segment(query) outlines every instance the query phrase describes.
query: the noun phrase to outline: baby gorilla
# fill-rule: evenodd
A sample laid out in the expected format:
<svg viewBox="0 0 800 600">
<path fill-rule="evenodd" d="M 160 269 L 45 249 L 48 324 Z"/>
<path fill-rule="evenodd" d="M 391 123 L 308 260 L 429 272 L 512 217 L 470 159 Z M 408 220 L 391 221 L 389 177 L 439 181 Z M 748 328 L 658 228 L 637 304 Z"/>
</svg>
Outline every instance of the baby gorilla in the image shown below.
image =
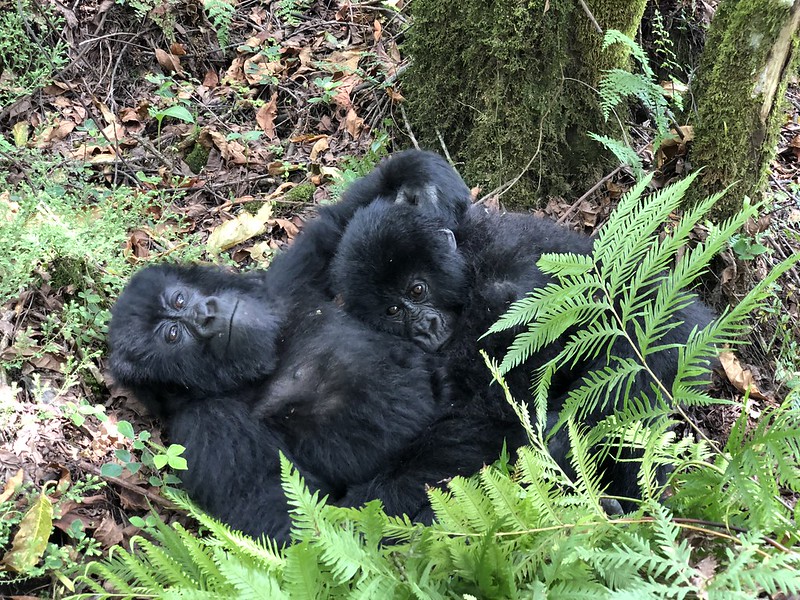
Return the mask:
<svg viewBox="0 0 800 600">
<path fill-rule="evenodd" d="M 290 522 L 280 480 L 279 451 L 285 452 L 313 488 L 338 500 L 351 486 L 362 484 L 384 470 L 391 457 L 419 435 L 432 420 L 443 392 L 436 363 L 410 342 L 397 343 L 353 320 L 330 302 L 311 294 L 305 298 L 306 308 L 293 307 L 289 323 L 284 326 L 276 355 L 277 326 L 260 278 L 211 268 L 160 265 L 146 268 L 133 278 L 114 308 L 110 331 L 111 373 L 164 420 L 170 442 L 184 445 L 189 470 L 181 474 L 186 491 L 206 510 L 236 528 L 253 535 L 265 533 L 282 542 L 288 538 Z M 276 372 L 275 356 L 281 356 Z"/>
<path fill-rule="evenodd" d="M 299 459 L 319 479 L 324 480 L 334 496 L 343 495 L 351 484 L 366 482 L 383 470 L 391 458 L 418 436 L 433 419 L 440 405 L 447 401 L 437 358 L 428 356 L 412 344 L 369 329 L 330 303 L 306 314 L 297 314 L 278 348 L 280 363 L 256 405 L 255 414 L 283 436 L 288 452 Z"/>
<path fill-rule="evenodd" d="M 412 214 L 406 207 L 373 205 L 359 210 L 349 224 L 332 264 L 333 289 L 342 298 L 344 310 L 380 330 L 415 341 L 421 348 L 444 359 L 454 402 L 460 404 L 460 416 L 475 421 L 481 417 L 496 424 L 494 435 L 505 435 L 512 449 L 526 440 L 498 385 L 490 387 L 491 377 L 478 350 L 484 350 L 491 356 L 499 356 L 512 344 L 515 330 L 480 338 L 511 304 L 531 290 L 547 285 L 551 280 L 536 267 L 536 262 L 544 252 L 591 253 L 592 240 L 534 216 L 517 214 L 488 214 L 476 207 L 467 212 L 455 231 L 456 245 L 444 243 L 441 231 L 418 213 Z M 705 326 L 711 319 L 710 311 L 697 301 L 679 311 L 660 343 L 665 347 L 648 358 L 649 368 L 668 387 L 676 376 L 678 351 L 673 345 L 685 342 L 694 325 Z M 552 379 L 548 421 L 554 424 L 570 390 L 582 384 L 586 376 L 605 367 L 605 357 L 584 364 L 565 365 Z M 505 377 L 513 396 L 521 401 L 529 397 L 530 374 L 554 356 L 563 346 L 569 332 L 548 346 L 541 349 Z M 636 497 L 638 465 L 621 461 L 609 466 L 604 473 L 611 495 Z M 555 459 L 567 469 L 568 438 L 562 429 L 549 446 Z M 651 391 L 651 378 L 643 372 L 627 392 L 632 397 Z M 586 415 L 586 423 L 592 425 L 613 412 L 615 406 L 603 405 L 594 413 Z M 635 358 L 634 350 L 621 340 L 610 349 L 614 357 Z M 432 322 L 435 330 L 427 336 L 419 331 Z"/>
</svg>

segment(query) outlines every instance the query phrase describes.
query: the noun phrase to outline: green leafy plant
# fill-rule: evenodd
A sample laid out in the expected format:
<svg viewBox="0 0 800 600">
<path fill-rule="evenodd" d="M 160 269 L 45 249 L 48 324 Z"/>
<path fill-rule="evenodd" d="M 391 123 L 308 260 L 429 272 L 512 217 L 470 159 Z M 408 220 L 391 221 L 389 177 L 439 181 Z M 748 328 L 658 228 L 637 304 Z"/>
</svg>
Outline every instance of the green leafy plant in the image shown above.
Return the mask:
<svg viewBox="0 0 800 600">
<path fill-rule="evenodd" d="M 76 574 L 85 560 L 101 555 L 101 544 L 86 534 L 80 520 L 76 519 L 64 531 L 69 542 L 58 545 L 50 541 L 54 528 L 53 521 L 61 516 L 62 509 L 101 489 L 104 485 L 96 478 L 90 476 L 70 484 L 67 480 L 58 483 L 50 482 L 40 491 L 27 484 L 7 490 L 8 498 L 0 503 L 0 544 L 3 566 L 0 570 L 0 584 L 11 584 L 27 579 L 52 574 L 64 581 Z"/>
<path fill-rule="evenodd" d="M 230 27 L 235 11 L 235 6 L 228 0 L 203 0 L 204 9 L 208 17 L 215 29 L 218 41 L 221 47 L 225 47 L 228 43 Z"/>
<path fill-rule="evenodd" d="M 154 22 L 161 30 L 167 39 L 171 42 L 175 41 L 175 37 L 174 32 L 176 20 L 176 8 L 178 4 L 178 0 L 115 0 L 117 4 L 130 7 L 140 19 L 148 18 Z"/>
<path fill-rule="evenodd" d="M 181 480 L 169 472 L 163 472 L 166 466 L 173 470 L 187 470 L 186 460 L 181 456 L 185 449 L 182 445 L 174 444 L 165 447 L 152 441 L 149 431 L 140 431 L 137 435 L 129 421 L 120 420 L 117 424 L 118 431 L 126 438 L 132 441 L 133 453 L 126 449 L 116 449 L 114 455 L 121 463 L 106 463 L 101 468 L 101 473 L 106 476 L 119 477 L 125 469 L 132 474 L 138 473 L 143 465 L 152 473 L 148 479 L 149 484 L 156 487 L 179 484 Z"/>
<path fill-rule="evenodd" d="M 334 81 L 333 78 L 328 76 L 329 77 L 318 77 L 313 80 L 313 82 L 318 88 L 322 90 L 322 95 L 318 97 L 312 97 L 308 99 L 309 103 L 331 103 L 336 95 L 338 89 L 341 84 L 341 81 Z"/>
<path fill-rule="evenodd" d="M 0 13 L 0 66 L 3 82 L 0 86 L 0 106 L 8 106 L 17 100 L 48 84 L 54 73 L 67 64 L 67 43 L 60 38 L 50 46 L 39 42 L 46 37 L 46 32 L 53 26 L 60 28 L 64 21 L 46 3 L 35 3 L 30 0 L 22 0 L 7 5 Z"/>
<path fill-rule="evenodd" d="M 676 137 L 670 130 L 670 125 L 674 119 L 672 108 L 673 104 L 678 110 L 682 110 L 682 99 L 680 94 L 673 92 L 669 94 L 658 82 L 645 53 L 636 42 L 619 31 L 611 29 L 606 32 L 603 45 L 603 49 L 613 44 L 622 44 L 627 48 L 641 72 L 636 73 L 621 69 L 609 69 L 600 81 L 599 92 L 603 117 L 608 120 L 613 110 L 631 99 L 638 100 L 649 113 L 654 127 L 653 152 L 655 153 L 666 139 Z M 590 137 L 605 146 L 624 164 L 631 165 L 639 178 L 643 175 L 641 160 L 628 145 L 618 140 L 589 132 Z"/>
<path fill-rule="evenodd" d="M 691 230 L 720 196 L 709 197 L 684 214 L 682 222 L 661 239 L 655 235 L 661 223 L 678 208 L 695 175 L 646 198 L 640 198 L 649 180 L 643 180 L 624 198 L 599 235 L 592 256 L 554 255 L 542 257 L 539 266 L 557 280 L 520 301 L 491 329 L 495 331 L 526 324 L 528 329 L 517 336 L 499 368 L 503 374 L 567 331 L 572 331 L 560 352 L 534 374 L 533 399 L 537 430 L 543 430 L 550 381 L 558 366 L 608 355 L 607 367 L 587 375 L 583 384 L 568 395 L 558 426 L 576 427 L 583 416 L 610 402 L 615 411 L 585 435 L 590 447 L 600 447 L 602 457 L 621 445 L 642 450 L 641 478 L 643 497 L 657 499 L 665 492 L 656 485 L 655 470 L 667 464 L 676 465 L 672 480 L 674 504 L 685 507 L 699 488 L 677 485 L 677 480 L 715 482 L 719 495 L 703 495 L 703 500 L 719 509 L 703 515 L 712 520 L 742 519 L 750 528 L 796 536 L 791 516 L 779 499 L 778 486 L 799 489 L 795 469 L 798 464 L 798 414 L 785 405 L 761 420 L 766 428 L 744 436 L 744 430 L 734 433 L 726 448 L 719 448 L 695 428 L 700 440 L 692 446 L 673 439 L 671 414 L 678 413 L 691 424 L 684 407 L 709 405 L 718 402 L 706 393 L 706 363 L 724 343 L 736 344 L 748 318 L 769 295 L 776 279 L 800 260 L 795 256 L 778 265 L 737 304 L 704 329 L 693 331 L 684 347 L 679 348 L 679 369 L 671 389 L 653 377 L 647 358 L 660 349 L 672 313 L 692 300 L 686 290 L 757 209 L 748 205 L 738 214 L 710 230 L 707 240 L 686 251 Z M 651 399 L 625 394 L 632 379 L 643 374 L 651 378 Z M 611 355 L 611 347 L 622 340 L 640 360 L 625 362 Z M 749 501 L 726 488 L 747 489 L 741 475 L 758 479 Z M 698 518 L 699 507 L 693 504 L 692 515 Z"/>
<path fill-rule="evenodd" d="M 4 250 L 0 255 L 0 305 L 10 301 L 26 288 L 44 284 L 57 291 L 60 301 L 45 312 L 40 323 L 29 323 L 34 329 L 17 332 L 12 341 L 13 352 L 0 366 L 3 372 L 19 367 L 26 357 L 52 354 L 65 357 L 64 376 L 71 377 L 78 372 L 89 373 L 95 367 L 92 363 L 104 342 L 111 300 L 118 295 L 132 268 L 125 251 L 131 230 L 144 227 L 154 232 L 156 225 L 175 217 L 169 209 L 169 197 L 156 191 L 144 192 L 123 187 L 109 189 L 104 185 L 97 186 L 90 171 L 81 163 L 71 163 L 60 158 L 56 162 L 31 149 L 9 147 L 0 156 L 0 186 L 8 194 L 0 203 L 0 245 Z M 169 227 L 161 227 L 154 244 L 171 248 L 178 234 Z M 26 171 L 26 177 L 18 182 L 5 181 L 7 159 Z M 187 257 L 198 252 L 188 243 L 180 254 Z"/>
<path fill-rule="evenodd" d="M 312 0 L 278 0 L 276 8 L 276 15 L 288 25 L 295 27 L 299 25 L 304 11 L 308 9 Z"/>
<path fill-rule="evenodd" d="M 154 538 L 134 538 L 131 550 L 116 549 L 107 560 L 91 564 L 79 583 L 87 589 L 83 597 L 141 596 L 184 597 L 211 592 L 221 597 L 318 598 L 526 598 L 530 597 L 667 598 L 744 598 L 800 591 L 800 541 L 795 516 L 779 495 L 781 487 L 800 492 L 800 415 L 786 403 L 765 413 L 755 431 L 747 431 L 746 416 L 739 420 L 727 444 L 721 448 L 697 431 L 697 439 L 676 436 L 669 415 L 686 407 L 716 402 L 705 391 L 706 361 L 723 342 L 736 342 L 746 317 L 766 295 L 773 281 L 800 259 L 785 261 L 738 304 L 704 329 L 693 331 L 686 345 L 679 348 L 679 372 L 671 389 L 653 380 L 654 403 L 620 393 L 632 372 L 647 372 L 647 360 L 669 326 L 671 313 L 691 299 L 686 288 L 754 210 L 751 206 L 711 231 L 704 243 L 686 250 L 689 232 L 715 201 L 712 197 L 684 215 L 684 219 L 662 238 L 653 235 L 680 201 L 691 179 L 642 199 L 646 180 L 630 191 L 599 236 L 592 256 L 544 255 L 538 265 L 555 280 L 514 305 L 494 329 L 525 326 L 501 365 L 486 361 L 527 430 L 531 445 L 521 448 L 513 465 L 506 457 L 469 479 L 454 477 L 445 488 L 428 492 L 438 521 L 427 528 L 384 513 L 378 500 L 358 509 L 330 506 L 318 492 L 310 492 L 285 458 L 281 458 L 283 483 L 293 520 L 293 544 L 284 548 L 235 534 L 177 495 L 174 500 L 197 518 L 203 529 L 199 537 L 179 526 L 156 522 Z M 611 377 L 590 378 L 566 403 L 560 426 L 568 429 L 575 475 L 570 475 L 549 455 L 543 429 L 548 375 L 557 363 L 607 355 Z M 602 509 L 599 473 L 604 456 L 621 444 L 642 450 L 640 481 L 643 499 L 637 512 L 613 518 Z M 511 398 L 501 374 L 552 339 L 572 330 L 562 352 L 534 376 L 533 411 Z M 617 402 L 617 410 L 594 428 L 581 427 L 580 414 L 598 402 Z M 635 347 L 640 364 L 621 364 L 608 350 L 619 336 Z M 654 470 L 668 464 L 674 467 L 669 483 L 672 495 L 664 505 Z"/>
</svg>

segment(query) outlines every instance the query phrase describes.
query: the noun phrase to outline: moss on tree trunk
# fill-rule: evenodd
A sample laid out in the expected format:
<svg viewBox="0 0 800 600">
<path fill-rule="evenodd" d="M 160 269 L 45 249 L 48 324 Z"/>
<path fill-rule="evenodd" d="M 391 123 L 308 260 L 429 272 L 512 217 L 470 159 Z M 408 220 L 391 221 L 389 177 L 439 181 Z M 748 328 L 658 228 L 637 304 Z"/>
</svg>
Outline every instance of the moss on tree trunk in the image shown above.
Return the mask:
<svg viewBox="0 0 800 600">
<path fill-rule="evenodd" d="M 519 208 L 537 205 L 545 195 L 577 196 L 598 179 L 608 156 L 586 136 L 587 131 L 601 132 L 605 130 L 595 89 L 604 69 L 626 66 L 627 56 L 618 44 L 602 51 L 602 35 L 576 0 L 530 0 L 526 2 L 504 0 L 488 3 L 478 0 L 414 0 L 413 21 L 408 47 L 413 63 L 405 77 L 405 93 L 416 134 L 427 147 L 439 148 L 438 131 L 454 158 L 465 163 L 464 172 L 470 184 L 482 186 L 487 192 L 522 176 L 502 198 L 507 204 Z M 638 26 L 646 0 L 586 0 L 589 10 L 603 29 L 615 28 L 632 35 Z"/>
<path fill-rule="evenodd" d="M 797 53 L 797 34 L 800 23 L 800 3 L 783 0 L 724 0 L 712 21 L 693 91 L 698 108 L 694 143 L 691 155 L 693 167 L 705 167 L 692 196 L 698 198 L 733 186 L 716 208 L 718 217 L 728 216 L 741 207 L 744 196 L 756 197 L 765 184 L 770 161 L 774 158 L 776 140 L 782 119 L 781 106 L 793 60 Z"/>
</svg>

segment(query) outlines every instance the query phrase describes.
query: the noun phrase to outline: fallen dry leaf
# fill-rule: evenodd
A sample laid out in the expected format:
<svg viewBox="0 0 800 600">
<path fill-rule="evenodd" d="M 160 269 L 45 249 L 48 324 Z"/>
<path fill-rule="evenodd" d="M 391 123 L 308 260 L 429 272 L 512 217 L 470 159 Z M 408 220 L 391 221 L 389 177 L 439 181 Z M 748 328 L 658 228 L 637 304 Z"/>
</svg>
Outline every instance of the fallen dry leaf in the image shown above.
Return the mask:
<svg viewBox="0 0 800 600">
<path fill-rule="evenodd" d="M 760 399 L 766 399 L 764 395 L 760 392 L 753 379 L 751 371 L 742 367 L 737 357 L 731 351 L 724 351 L 720 353 L 719 359 L 722 366 L 729 381 L 735 388 L 744 393 L 749 392 L 750 397 Z"/>
<path fill-rule="evenodd" d="M 279 61 L 269 61 L 266 55 L 260 53 L 245 59 L 243 66 L 243 71 L 246 81 L 251 85 L 265 85 L 273 82 L 276 77 L 285 70 L 285 66 Z"/>
<path fill-rule="evenodd" d="M 78 126 L 72 120 L 61 120 L 57 126 L 50 127 L 42 137 L 42 140 L 46 143 L 63 140 L 68 135 Z"/>
<path fill-rule="evenodd" d="M 20 468 L 15 475 L 8 479 L 5 485 L 2 493 L 0 493 L 0 503 L 4 502 L 12 496 L 16 490 L 16 488 L 22 484 L 24 476 L 24 472 L 22 468 Z"/>
<path fill-rule="evenodd" d="M 315 142 L 311 149 L 309 157 L 311 161 L 316 161 L 320 153 L 321 153 L 329 149 L 328 136 L 321 138 Z"/>
<path fill-rule="evenodd" d="M 202 85 L 208 88 L 213 88 L 219 86 L 219 77 L 215 70 L 209 69 L 206 73 L 203 80 Z"/>
<path fill-rule="evenodd" d="M 364 120 L 357 115 L 355 110 L 351 107 L 348 111 L 344 120 L 344 126 L 346 130 L 354 140 L 357 140 L 364 126 Z"/>
<path fill-rule="evenodd" d="M 247 148 L 240 143 L 234 140 L 226 140 L 224 135 L 216 131 L 209 131 L 207 132 L 214 144 L 220 152 L 224 160 L 237 164 L 248 164 L 248 159 L 245 153 Z"/>
<path fill-rule="evenodd" d="M 158 48 L 155 48 L 154 52 L 159 65 L 168 73 L 176 72 L 177 73 L 181 73 L 180 59 L 176 56 Z"/>
<path fill-rule="evenodd" d="M 294 238 L 299 232 L 299 228 L 293 222 L 286 219 L 281 218 L 277 218 L 272 221 L 279 226 L 285 231 L 287 235 L 290 240 Z"/>
<path fill-rule="evenodd" d="M 272 96 L 271 99 L 256 112 L 256 121 L 270 140 L 274 140 L 276 136 L 274 121 L 277 115 L 277 101 L 278 95 L 276 91 Z"/>
<path fill-rule="evenodd" d="M 224 222 L 212 231 L 207 241 L 207 248 L 209 253 L 216 254 L 234 246 L 266 231 L 268 223 L 272 215 L 272 203 L 265 203 L 255 215 L 244 211 L 232 220 Z"/>
<path fill-rule="evenodd" d="M 119 544 L 123 539 L 123 530 L 121 526 L 115 522 L 113 518 L 108 513 L 94 530 L 93 537 L 103 545 L 106 549 Z"/>
</svg>

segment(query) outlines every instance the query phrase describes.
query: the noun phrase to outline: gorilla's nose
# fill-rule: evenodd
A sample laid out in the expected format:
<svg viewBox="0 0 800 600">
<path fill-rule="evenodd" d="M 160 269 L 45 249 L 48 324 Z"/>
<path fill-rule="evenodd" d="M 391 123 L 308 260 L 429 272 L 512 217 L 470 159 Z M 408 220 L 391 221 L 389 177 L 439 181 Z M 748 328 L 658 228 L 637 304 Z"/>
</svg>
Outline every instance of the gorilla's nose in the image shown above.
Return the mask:
<svg viewBox="0 0 800 600">
<path fill-rule="evenodd" d="M 447 327 L 443 318 L 437 314 L 432 314 L 421 316 L 416 322 L 413 328 L 413 338 L 424 347 L 423 348 L 429 351 L 434 351 L 438 350 L 448 337 Z"/>
<path fill-rule="evenodd" d="M 209 297 L 203 301 L 197 303 L 195 307 L 194 316 L 194 323 L 197 330 L 202 336 L 210 336 L 215 334 L 215 319 L 219 312 L 219 307 L 217 299 L 213 297 Z"/>
</svg>

